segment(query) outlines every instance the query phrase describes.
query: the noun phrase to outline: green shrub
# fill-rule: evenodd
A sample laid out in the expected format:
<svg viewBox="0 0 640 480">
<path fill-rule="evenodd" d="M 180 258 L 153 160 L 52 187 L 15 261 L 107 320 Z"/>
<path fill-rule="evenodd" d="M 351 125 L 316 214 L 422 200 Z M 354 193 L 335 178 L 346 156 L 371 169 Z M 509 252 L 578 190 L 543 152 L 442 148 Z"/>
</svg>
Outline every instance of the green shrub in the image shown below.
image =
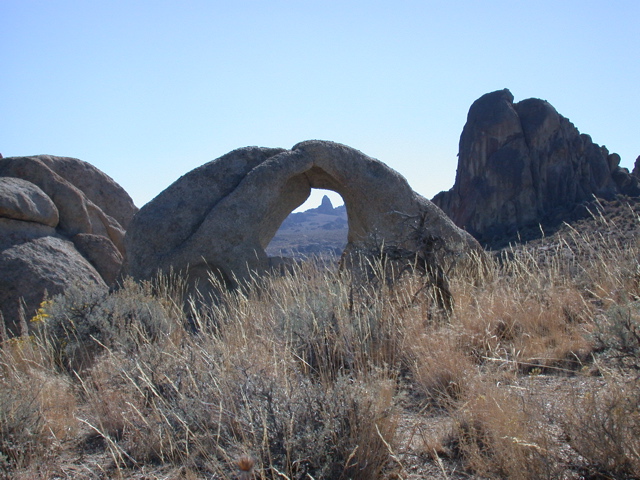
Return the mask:
<svg viewBox="0 0 640 480">
<path fill-rule="evenodd" d="M 597 348 L 601 351 L 609 350 L 609 353 L 624 363 L 640 368 L 640 302 L 625 304 L 617 304 L 612 306 L 606 311 L 604 315 L 599 315 L 596 319 L 596 327 L 592 335 L 596 343 Z"/>
<path fill-rule="evenodd" d="M 182 330 L 182 319 L 179 311 L 153 295 L 149 285 L 139 285 L 129 281 L 123 288 L 111 294 L 99 288 L 72 288 L 46 302 L 36 318 L 39 336 L 44 343 L 48 343 L 56 364 L 70 371 L 78 371 L 88 367 L 92 364 L 97 354 L 105 349 L 113 349 L 134 353 L 142 345 L 152 342 Z"/>
</svg>

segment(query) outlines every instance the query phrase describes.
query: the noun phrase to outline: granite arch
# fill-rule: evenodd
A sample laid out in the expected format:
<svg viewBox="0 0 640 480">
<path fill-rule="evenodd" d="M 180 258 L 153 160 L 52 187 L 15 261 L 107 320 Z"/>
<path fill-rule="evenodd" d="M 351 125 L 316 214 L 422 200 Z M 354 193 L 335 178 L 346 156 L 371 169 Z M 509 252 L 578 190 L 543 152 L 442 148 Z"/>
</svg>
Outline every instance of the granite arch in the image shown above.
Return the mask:
<svg viewBox="0 0 640 480">
<path fill-rule="evenodd" d="M 313 140 L 297 144 L 291 150 L 255 147 L 248 147 L 235 150 L 184 175 L 139 211 L 129 227 L 125 239 L 127 255 L 125 273 L 137 279 L 149 279 L 160 271 L 187 272 L 191 282 L 207 283 L 210 272 L 218 272 L 228 284 L 235 285 L 253 272 L 265 271 L 281 264 L 283 259 L 267 256 L 265 249 L 286 217 L 306 200 L 313 188 L 332 190 L 341 195 L 347 208 L 349 227 L 346 254 L 367 248 L 374 242 L 410 252 L 420 248 L 426 235 L 444 246 L 442 255 L 455 256 L 476 248 L 477 244 L 470 235 L 460 229 L 435 205 L 412 190 L 404 177 L 383 163 L 347 146 L 331 142 Z M 416 235 L 418 223 L 425 228 Z"/>
</svg>

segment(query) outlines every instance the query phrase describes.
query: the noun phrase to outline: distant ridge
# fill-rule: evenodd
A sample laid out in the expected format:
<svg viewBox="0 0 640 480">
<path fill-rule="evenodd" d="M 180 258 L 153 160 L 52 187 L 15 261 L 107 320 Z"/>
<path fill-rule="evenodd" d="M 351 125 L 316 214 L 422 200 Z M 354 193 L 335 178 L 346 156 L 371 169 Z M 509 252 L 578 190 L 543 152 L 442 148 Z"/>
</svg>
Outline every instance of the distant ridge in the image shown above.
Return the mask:
<svg viewBox="0 0 640 480">
<path fill-rule="evenodd" d="M 321 205 L 303 212 L 291 213 L 284 221 L 266 250 L 267 254 L 271 256 L 281 256 L 299 259 L 308 257 L 312 255 L 321 256 L 340 256 L 347 242 L 348 226 L 346 207 L 342 205 L 334 208 L 330 199 L 326 194 L 322 199 Z"/>
</svg>

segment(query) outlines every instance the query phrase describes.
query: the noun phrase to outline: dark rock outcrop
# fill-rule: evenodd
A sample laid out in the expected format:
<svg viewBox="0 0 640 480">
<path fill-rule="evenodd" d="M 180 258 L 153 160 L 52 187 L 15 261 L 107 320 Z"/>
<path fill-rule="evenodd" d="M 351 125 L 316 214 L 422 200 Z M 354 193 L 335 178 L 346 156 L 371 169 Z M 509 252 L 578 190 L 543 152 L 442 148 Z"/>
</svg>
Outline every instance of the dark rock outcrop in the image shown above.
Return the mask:
<svg viewBox="0 0 640 480">
<path fill-rule="evenodd" d="M 548 102 L 538 99 L 529 99 L 516 103 L 510 91 L 505 89 L 487 94 L 475 101 L 471 107 L 460 139 L 458 168 L 455 183 L 451 190 L 439 193 L 432 201 L 449 215 L 457 225 L 465 229 L 482 242 L 487 243 L 516 234 L 520 229 L 550 222 L 569 214 L 578 204 L 592 200 L 594 196 L 606 199 L 621 193 L 632 195 L 640 194 L 637 180 L 625 169 L 619 167 L 620 157 L 595 144 L 588 135 L 581 134 L 569 120 L 559 114 Z"/>
<path fill-rule="evenodd" d="M 13 157 L 0 159 L 0 309 L 11 332 L 15 335 L 21 301 L 29 318 L 38 307 L 46 292 L 50 295 L 61 293 L 71 285 L 98 285 L 105 288 L 114 282 L 121 267 L 124 251 L 124 231 L 137 210 L 128 194 L 108 176 L 89 164 L 75 158 L 44 156 Z"/>
<path fill-rule="evenodd" d="M 322 204 L 315 209 L 312 210 L 316 213 L 323 214 L 328 214 L 330 215 L 334 213 L 334 208 L 332 203 L 330 199 L 327 195 L 324 195 L 321 202 L 321 203 Z"/>
<path fill-rule="evenodd" d="M 636 179 L 640 179 L 640 156 L 638 156 L 635 161 L 634 163 L 634 167 L 631 173 Z"/>
<path fill-rule="evenodd" d="M 347 254 L 360 248 L 367 248 L 374 243 L 414 252 L 426 243 L 439 254 L 433 257 L 434 263 L 445 262 L 444 256 L 454 257 L 479 246 L 470 235 L 456 227 L 446 215 L 432 203 L 414 192 L 403 177 L 382 163 L 352 148 L 331 142 L 309 141 L 295 145 L 291 150 L 253 147 L 233 151 L 186 174 L 140 210 L 126 232 L 126 272 L 139 279 L 150 278 L 159 271 L 167 272 L 171 270 L 185 272 L 193 285 L 206 289 L 211 272 L 218 273 L 231 287 L 254 271 L 263 271 L 279 264 L 281 259 L 266 256 L 265 249 L 287 215 L 306 200 L 312 188 L 327 189 L 339 193 L 345 201 L 349 225 Z"/>
</svg>

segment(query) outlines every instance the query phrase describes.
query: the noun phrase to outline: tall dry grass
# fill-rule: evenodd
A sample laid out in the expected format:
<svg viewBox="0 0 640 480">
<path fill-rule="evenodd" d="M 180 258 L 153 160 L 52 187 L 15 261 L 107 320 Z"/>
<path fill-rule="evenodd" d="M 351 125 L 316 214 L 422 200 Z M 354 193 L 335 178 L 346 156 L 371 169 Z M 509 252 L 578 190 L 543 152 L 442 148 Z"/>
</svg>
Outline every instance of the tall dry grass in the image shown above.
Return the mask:
<svg viewBox="0 0 640 480">
<path fill-rule="evenodd" d="M 77 478 L 112 477 L 131 478 L 151 472 L 158 478 L 360 479 L 411 478 L 412 472 L 436 472 L 442 478 L 453 478 L 460 469 L 473 478 L 559 478 L 569 472 L 594 472 L 614 478 L 627 478 L 637 464 L 637 389 L 622 381 L 638 362 L 639 249 L 636 244 L 621 244 L 599 231 L 589 235 L 570 231 L 563 237 L 469 261 L 477 264 L 446 279 L 455 307 L 443 308 L 441 285 L 433 285 L 430 277 L 405 271 L 391 282 L 385 265 L 369 260 L 374 277 L 365 282 L 346 271 L 312 262 L 296 265 L 287 274 L 258 276 L 234 292 L 214 284 L 217 298 L 187 298 L 185 282 L 175 274 L 139 284 L 128 280 L 112 294 L 76 289 L 46 301 L 30 322 L 31 334 L 3 341 L 0 356 L 0 471 L 6 478 L 54 478 L 73 468 Z M 606 395 L 596 388 L 590 397 L 581 397 L 562 387 L 566 378 L 589 382 L 598 371 L 604 371 L 617 387 Z M 448 426 L 435 439 L 423 434 L 423 452 L 405 437 L 433 417 Z M 563 395 L 531 390 L 552 382 Z M 610 441 L 594 445 L 587 439 L 609 433 Z"/>
</svg>

